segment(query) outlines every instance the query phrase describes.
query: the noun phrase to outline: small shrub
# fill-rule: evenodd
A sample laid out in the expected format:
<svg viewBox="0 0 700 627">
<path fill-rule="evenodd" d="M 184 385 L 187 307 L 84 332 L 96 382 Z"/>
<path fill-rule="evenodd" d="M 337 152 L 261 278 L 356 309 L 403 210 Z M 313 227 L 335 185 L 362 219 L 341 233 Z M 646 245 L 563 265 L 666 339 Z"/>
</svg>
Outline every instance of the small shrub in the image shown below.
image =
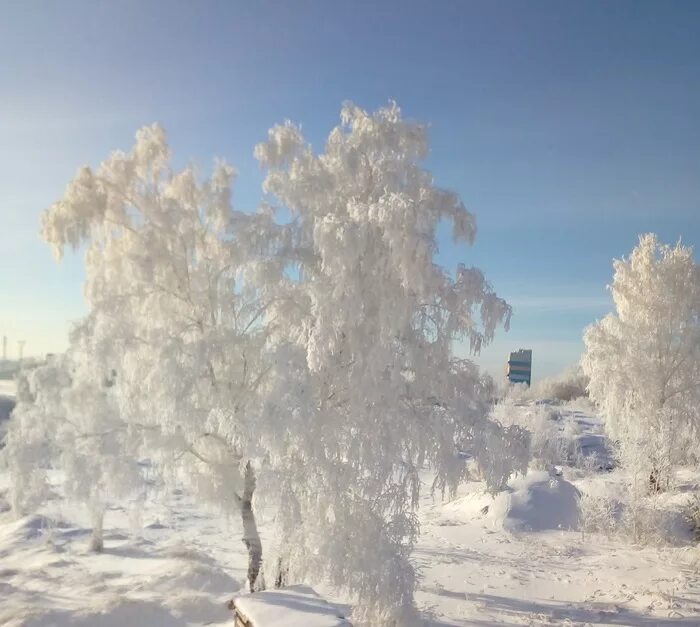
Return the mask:
<svg viewBox="0 0 700 627">
<path fill-rule="evenodd" d="M 606 495 L 595 494 L 586 490 L 582 490 L 580 494 L 579 504 L 580 522 L 580 527 L 583 541 L 586 533 L 602 533 L 608 535 L 612 535 L 616 530 L 618 526 L 619 504 Z"/>
<path fill-rule="evenodd" d="M 700 495 L 695 493 L 684 509 L 683 513 L 683 517 L 685 521 L 689 526 L 692 537 L 695 542 L 700 542 Z"/>
</svg>

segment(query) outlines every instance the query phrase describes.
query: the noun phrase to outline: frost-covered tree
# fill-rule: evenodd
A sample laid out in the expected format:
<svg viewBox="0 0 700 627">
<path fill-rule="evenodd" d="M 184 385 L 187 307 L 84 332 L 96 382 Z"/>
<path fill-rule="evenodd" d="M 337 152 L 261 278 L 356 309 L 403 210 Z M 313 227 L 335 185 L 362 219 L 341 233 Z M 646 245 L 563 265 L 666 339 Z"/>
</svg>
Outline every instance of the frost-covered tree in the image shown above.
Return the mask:
<svg viewBox="0 0 700 627">
<path fill-rule="evenodd" d="M 86 244 L 86 295 L 90 309 L 85 325 L 91 329 L 91 344 L 85 350 L 96 364 L 114 371 L 120 412 L 132 432 L 141 434 L 142 450 L 164 479 L 188 484 L 202 500 L 213 502 L 226 511 L 240 511 L 250 558 L 248 577 L 251 590 L 255 587 L 263 554 L 252 507 L 255 477 L 251 461 L 264 451 L 257 446 L 256 416 L 261 412 L 258 389 L 265 376 L 267 355 L 274 353 L 275 347 L 266 347 L 266 330 L 261 323 L 266 306 L 265 285 L 282 273 L 283 265 L 265 253 L 275 239 L 275 226 L 265 214 L 249 215 L 234 211 L 231 200 L 234 170 L 224 162 L 216 163 L 211 177 L 201 182 L 193 166 L 173 171 L 164 130 L 157 125 L 140 130 L 130 153 L 115 152 L 96 170 L 82 168 L 68 187 L 65 196 L 44 214 L 43 235 L 60 258 L 65 246 Z"/>
<path fill-rule="evenodd" d="M 589 395 L 601 408 L 612 436 L 619 441 L 622 462 L 632 471 L 637 489 L 668 487 L 672 465 L 688 460 L 688 455 L 695 454 L 700 443 L 700 293 L 700 269 L 693 259 L 692 249 L 679 243 L 673 247 L 659 243 L 656 235 L 648 234 L 641 237 L 629 258 L 614 261 L 614 277 L 611 289 L 616 311 L 587 329 L 584 337 L 585 351 L 582 363 L 585 372 L 590 378 Z"/>
<path fill-rule="evenodd" d="M 330 133 L 324 151 L 317 155 L 297 127 L 289 123 L 271 129 L 268 141 L 255 149 L 267 173 L 264 185 L 272 206 L 281 207 L 293 217 L 289 227 L 295 281 L 283 283 L 269 315 L 287 321 L 276 336 L 302 349 L 300 411 L 286 424 L 285 447 L 277 452 L 291 463 L 288 497 L 297 520 L 287 531 L 289 549 L 308 572 L 327 572 L 333 582 L 356 589 L 372 620 L 396 621 L 411 614 L 415 574 L 409 558 L 418 527 L 415 515 L 421 484 L 419 470 L 428 462 L 436 474 L 434 487 L 452 489 L 466 474 L 467 466 L 456 450 L 473 452 L 491 489 L 497 489 L 526 459 L 521 430 L 506 432 L 486 420 L 489 388 L 472 363 L 455 357 L 452 351 L 455 341 L 466 341 L 475 352 L 492 338 L 496 326 L 509 321 L 510 307 L 493 293 L 480 270 L 459 265 L 452 274 L 435 262 L 439 222 L 450 221 L 456 241 L 472 242 L 476 232 L 475 221 L 457 195 L 434 186 L 432 175 L 419 164 L 429 151 L 425 127 L 404 120 L 395 104 L 371 114 L 349 104 L 341 112 L 341 124 Z"/>
<path fill-rule="evenodd" d="M 50 496 L 48 470 L 55 469 L 62 471 L 64 492 L 67 497 L 88 507 L 93 520 L 90 546 L 95 552 L 103 549 L 102 531 L 105 511 L 108 505 L 141 497 L 143 485 L 137 461 L 133 453 L 134 443 L 125 423 L 121 418 L 110 380 L 111 373 L 102 371 L 87 359 L 85 353 L 73 351 L 67 355 L 55 356 L 44 363 L 22 371 L 18 387 L 18 401 L 9 427 L 4 455 L 9 464 L 12 481 L 11 497 L 15 511 L 21 513 L 33 510 Z"/>
<path fill-rule="evenodd" d="M 418 527 L 415 513 L 421 489 L 421 468 L 432 466 L 435 490 L 452 491 L 468 472 L 467 457 L 476 460 L 490 490 L 498 490 L 513 472 L 527 465 L 527 434 L 486 420 L 493 389 L 472 362 L 454 357 L 453 343 L 463 340 L 477 352 L 510 317 L 510 307 L 495 295 L 479 269 L 460 266 L 450 272 L 435 263 L 437 225 L 449 220 L 456 240 L 471 242 L 476 232 L 474 219 L 456 195 L 438 188 L 420 164 L 428 149 L 425 127 L 404 120 L 395 104 L 371 114 L 348 104 L 321 154 L 315 153 L 292 123 L 275 127 L 255 152 L 266 171 L 266 199 L 258 213 L 237 212 L 231 205 L 232 168 L 220 162 L 203 182 L 192 167 L 173 170 L 164 131 L 158 126 L 141 129 L 130 153 L 115 153 L 97 169 L 82 168 L 63 196 L 44 216 L 43 235 L 60 256 L 66 246 L 86 246 L 89 344 L 81 348 L 97 371 L 113 372 L 111 392 L 128 432 L 138 438 L 138 450 L 167 478 L 187 483 L 197 498 L 241 513 L 249 560 L 250 589 L 258 585 L 262 551 L 251 498 L 268 505 L 279 527 L 279 543 L 265 563 L 281 566 L 276 578 L 327 578 L 358 596 L 356 619 L 374 624 L 411 623 L 416 617 L 413 599 L 416 577 L 410 558 Z"/>
</svg>

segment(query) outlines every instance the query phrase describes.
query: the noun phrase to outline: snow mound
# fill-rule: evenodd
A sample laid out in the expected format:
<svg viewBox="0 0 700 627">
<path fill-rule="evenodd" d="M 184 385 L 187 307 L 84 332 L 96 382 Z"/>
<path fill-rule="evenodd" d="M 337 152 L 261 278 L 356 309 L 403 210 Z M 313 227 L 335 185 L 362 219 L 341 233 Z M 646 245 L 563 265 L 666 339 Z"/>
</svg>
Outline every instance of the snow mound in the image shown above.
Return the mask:
<svg viewBox="0 0 700 627">
<path fill-rule="evenodd" d="M 511 479 L 506 490 L 498 495 L 488 508 L 487 516 L 495 525 L 512 532 L 523 531 L 574 530 L 579 528 L 579 492 L 574 485 L 560 477 L 552 476 L 546 471 L 530 471 L 527 475 Z"/>
<path fill-rule="evenodd" d="M 350 627 L 350 623 L 344 618 L 337 608 L 320 597 L 312 588 L 302 585 L 297 585 L 277 590 L 265 591 L 239 597 L 235 601 L 235 606 L 238 611 L 245 619 L 253 624 L 268 627 Z"/>
<path fill-rule="evenodd" d="M 177 570 L 173 572 L 162 573 L 152 578 L 147 585 L 148 589 L 160 592 L 175 592 L 183 590 L 204 591 L 211 594 L 229 594 L 241 588 L 240 582 L 224 572 L 220 567 L 194 563 L 183 562 L 177 565 Z"/>
</svg>

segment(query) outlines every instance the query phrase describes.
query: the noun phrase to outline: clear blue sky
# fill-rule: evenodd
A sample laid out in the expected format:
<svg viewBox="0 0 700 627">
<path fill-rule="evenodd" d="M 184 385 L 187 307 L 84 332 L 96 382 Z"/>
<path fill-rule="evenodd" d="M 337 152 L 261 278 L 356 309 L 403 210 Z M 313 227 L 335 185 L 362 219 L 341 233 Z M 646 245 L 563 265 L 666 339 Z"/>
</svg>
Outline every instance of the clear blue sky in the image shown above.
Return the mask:
<svg viewBox="0 0 700 627">
<path fill-rule="evenodd" d="M 158 120 L 167 127 L 177 158 L 208 165 L 212 156 L 224 156 L 241 170 L 236 202 L 254 207 L 261 177 L 251 151 L 272 124 L 287 118 L 297 121 L 318 144 L 337 121 L 340 105 L 347 98 L 370 110 L 395 98 L 407 116 L 431 123 L 432 152 L 428 165 L 440 185 L 457 190 L 477 217 L 479 232 L 474 248 L 456 249 L 442 237 L 441 261 L 453 267 L 459 261 L 482 267 L 495 287 L 515 308 L 513 324 L 478 361 L 498 373 L 507 351 L 523 346 L 534 348 L 534 376 L 548 375 L 578 360 L 583 327 L 610 310 L 605 286 L 611 279 L 611 259 L 629 253 L 640 232 L 655 231 L 668 240 L 700 245 L 700 1 L 410 2 L 280 2 L 3 1 L 0 10 L 0 334 L 8 334 L 12 351 L 21 336 L 32 354 L 63 348 L 68 321 L 83 314 L 81 258 L 69 257 L 58 267 L 38 237 L 40 212 L 59 196 L 79 164 L 99 162 L 112 148 L 128 148 L 137 127 Z"/>
</svg>

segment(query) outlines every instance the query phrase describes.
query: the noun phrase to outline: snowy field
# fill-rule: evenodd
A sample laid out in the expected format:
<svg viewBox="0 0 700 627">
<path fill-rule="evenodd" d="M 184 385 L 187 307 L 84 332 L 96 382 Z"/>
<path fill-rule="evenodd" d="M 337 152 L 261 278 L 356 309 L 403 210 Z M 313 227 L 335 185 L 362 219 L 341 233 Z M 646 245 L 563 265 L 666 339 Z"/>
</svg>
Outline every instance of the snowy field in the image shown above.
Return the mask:
<svg viewBox="0 0 700 627">
<path fill-rule="evenodd" d="M 413 557 L 422 574 L 417 599 L 429 625 L 700 625 L 700 577 L 696 563 L 696 549 L 685 543 L 638 547 L 624 540 L 593 534 L 582 535 L 578 528 L 578 487 L 598 482 L 613 488 L 620 477 L 602 465 L 587 464 L 588 471 L 562 465 L 548 470 L 531 470 L 526 477 L 511 479 L 511 490 L 493 498 L 485 494 L 477 481 L 463 486 L 457 498 L 449 502 L 432 501 L 426 488 L 421 509 L 422 535 Z M 0 625 L 15 627 L 62 627 L 68 625 L 104 627 L 143 626 L 232 625 L 227 603 L 232 596 L 243 593 L 247 566 L 239 521 L 197 508 L 187 494 L 173 494 L 135 514 L 127 508 L 110 509 L 105 520 L 105 551 L 100 555 L 88 551 L 89 521 L 87 513 L 60 499 L 60 477 L 53 477 L 56 496 L 36 515 L 15 520 L 7 503 L 8 475 L 0 475 Z M 558 429 L 579 444 L 579 450 L 605 457 L 600 421 L 582 411 L 562 411 Z M 314 588 L 336 603 L 346 617 L 352 611 L 331 589 Z M 688 490 L 697 488 L 694 475 L 687 475 Z M 263 512 L 262 536 L 269 527 Z M 530 411 L 532 407 L 516 407 L 512 411 Z"/>
</svg>

